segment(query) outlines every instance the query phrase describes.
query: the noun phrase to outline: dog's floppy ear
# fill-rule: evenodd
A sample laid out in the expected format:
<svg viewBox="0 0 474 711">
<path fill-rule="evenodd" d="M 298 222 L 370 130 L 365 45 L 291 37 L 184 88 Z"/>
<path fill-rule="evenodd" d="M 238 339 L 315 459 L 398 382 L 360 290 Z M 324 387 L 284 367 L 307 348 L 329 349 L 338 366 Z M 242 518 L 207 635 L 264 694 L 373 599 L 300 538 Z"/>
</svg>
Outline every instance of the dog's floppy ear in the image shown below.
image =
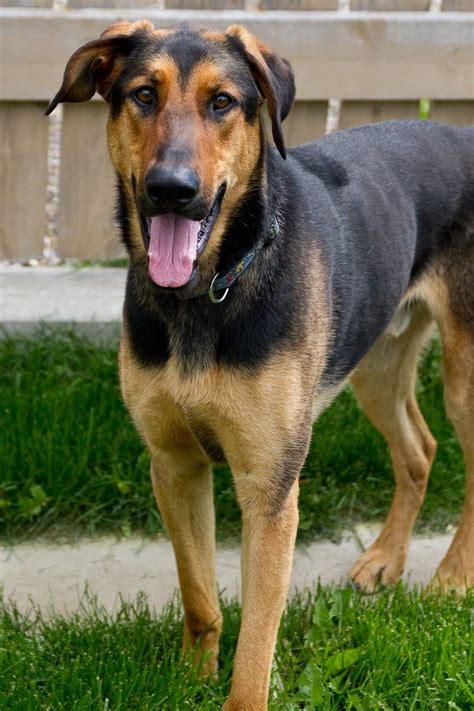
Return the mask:
<svg viewBox="0 0 474 711">
<path fill-rule="evenodd" d="M 154 29 L 151 23 L 139 23 L 117 22 L 105 30 L 99 39 L 89 42 L 78 49 L 71 57 L 67 63 L 61 87 L 47 108 L 46 115 L 50 114 L 60 102 L 84 102 L 90 100 L 97 90 L 105 98 L 117 74 L 117 60 L 128 55 L 132 50 L 135 43 L 132 35 L 137 29 L 150 30 Z"/>
<path fill-rule="evenodd" d="M 262 96 L 267 102 L 270 117 L 272 124 L 272 132 L 275 143 L 282 157 L 286 158 L 286 152 L 282 128 L 282 122 L 289 113 L 295 99 L 295 87 L 293 71 L 288 61 L 278 56 L 266 45 L 241 25 L 232 25 L 226 30 L 226 34 L 238 42 L 249 65 L 258 88 Z"/>
</svg>

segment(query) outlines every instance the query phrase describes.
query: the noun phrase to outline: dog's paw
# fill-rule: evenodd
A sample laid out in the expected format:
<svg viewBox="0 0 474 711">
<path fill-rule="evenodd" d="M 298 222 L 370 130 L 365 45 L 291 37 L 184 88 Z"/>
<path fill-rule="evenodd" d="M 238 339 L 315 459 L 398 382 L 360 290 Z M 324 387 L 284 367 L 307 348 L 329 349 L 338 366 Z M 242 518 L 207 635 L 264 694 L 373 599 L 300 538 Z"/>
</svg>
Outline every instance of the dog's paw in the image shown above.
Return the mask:
<svg viewBox="0 0 474 711">
<path fill-rule="evenodd" d="M 218 664 L 217 655 L 212 652 L 203 650 L 196 647 L 197 648 L 191 650 L 189 649 L 183 651 L 183 657 L 184 661 L 189 662 L 195 669 L 198 676 L 203 680 L 212 682 L 213 681 L 218 681 Z"/>
<path fill-rule="evenodd" d="M 216 681 L 218 678 L 218 643 L 204 645 L 199 641 L 191 645 L 189 641 L 189 637 L 186 633 L 184 636 L 182 655 L 184 661 L 191 664 L 195 669 L 198 676 L 204 680 L 211 681 Z"/>
<path fill-rule="evenodd" d="M 474 552 L 466 546 L 455 550 L 450 550 L 440 564 L 437 572 L 429 586 L 431 590 L 439 590 L 443 592 L 447 592 L 453 589 L 463 593 L 474 586 Z"/>
<path fill-rule="evenodd" d="M 374 544 L 362 555 L 353 567 L 350 573 L 350 578 L 355 586 L 368 592 L 374 592 L 379 586 L 392 585 L 397 583 L 403 571 L 406 557 L 404 551 L 396 555 L 394 554 L 393 550 L 388 551 L 382 548 L 378 547 Z"/>
</svg>

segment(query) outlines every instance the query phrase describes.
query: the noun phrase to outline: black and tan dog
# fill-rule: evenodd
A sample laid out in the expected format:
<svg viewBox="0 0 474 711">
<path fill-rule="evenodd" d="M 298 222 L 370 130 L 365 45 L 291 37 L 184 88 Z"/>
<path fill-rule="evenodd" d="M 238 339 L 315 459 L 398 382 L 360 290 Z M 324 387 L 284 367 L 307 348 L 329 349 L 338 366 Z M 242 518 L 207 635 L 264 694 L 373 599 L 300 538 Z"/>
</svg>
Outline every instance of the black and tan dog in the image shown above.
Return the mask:
<svg viewBox="0 0 474 711">
<path fill-rule="evenodd" d="M 281 123 L 291 109 L 295 91 L 291 66 L 239 25 L 222 33 L 186 28 L 156 30 L 149 22 L 113 24 L 98 40 L 81 47 L 69 60 L 61 89 L 48 110 L 63 101 L 86 101 L 98 90 L 109 103 L 108 143 L 118 177 L 122 233 L 130 258 L 120 356 L 123 397 L 151 454 L 154 492 L 175 549 L 185 612 L 185 649 L 199 643 L 207 673 L 215 670 L 221 624 L 214 570 L 214 524 L 211 465 L 225 458 L 232 470 L 243 519 L 243 614 L 230 695 L 225 709 L 265 710 L 275 639 L 287 592 L 297 523 L 298 475 L 308 449 L 313 419 L 329 404 L 350 377 L 361 406 L 389 443 L 396 479 L 396 495 L 382 533 L 351 571 L 355 583 L 369 587 L 398 580 L 404 565 L 413 524 L 423 499 L 436 445 L 417 406 L 414 390 L 418 354 L 437 322 L 443 343 L 446 406 L 462 445 L 468 469 L 467 497 L 459 529 L 437 575 L 440 585 L 474 585 L 474 130 L 413 121 L 371 125 L 335 135 L 285 152 Z M 266 144 L 260 107 L 266 99 L 277 151 Z"/>
</svg>

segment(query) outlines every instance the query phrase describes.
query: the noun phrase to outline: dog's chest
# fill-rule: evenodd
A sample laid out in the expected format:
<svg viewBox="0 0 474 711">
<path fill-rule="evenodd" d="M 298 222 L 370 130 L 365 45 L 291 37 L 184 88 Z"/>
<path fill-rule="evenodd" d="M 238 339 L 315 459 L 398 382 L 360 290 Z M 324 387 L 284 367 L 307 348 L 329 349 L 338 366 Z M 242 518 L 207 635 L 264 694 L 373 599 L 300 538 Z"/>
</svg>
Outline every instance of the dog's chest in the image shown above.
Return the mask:
<svg viewBox="0 0 474 711">
<path fill-rule="evenodd" d="M 224 463 L 226 459 L 221 441 L 217 431 L 216 424 L 213 417 L 209 417 L 207 413 L 194 409 L 196 410 L 185 413 L 186 424 L 192 434 L 198 442 L 211 462 L 218 463 Z"/>
<path fill-rule="evenodd" d="M 264 367 L 251 369 L 218 364 L 189 373 L 183 372 L 180 362 L 173 354 L 163 366 L 143 368 L 133 356 L 125 335 L 121 350 L 121 382 L 124 399 L 140 431 L 151 448 L 166 448 L 171 440 L 185 448 L 193 445 L 186 442 L 186 433 L 191 434 L 211 461 L 220 462 L 225 458 L 231 466 L 246 471 L 267 469 L 281 460 L 285 449 L 301 425 L 310 393 L 300 360 L 290 353 L 279 353 L 267 361 Z"/>
<path fill-rule="evenodd" d="M 234 449 L 234 442 L 244 440 L 249 426 L 249 383 L 247 379 L 227 368 L 207 368 L 190 376 L 185 376 L 172 358 L 160 375 L 155 405 L 160 411 L 162 403 L 172 403 L 173 410 L 183 428 L 193 436 L 209 459 L 215 463 L 224 463 L 228 457 L 229 451 Z"/>
</svg>

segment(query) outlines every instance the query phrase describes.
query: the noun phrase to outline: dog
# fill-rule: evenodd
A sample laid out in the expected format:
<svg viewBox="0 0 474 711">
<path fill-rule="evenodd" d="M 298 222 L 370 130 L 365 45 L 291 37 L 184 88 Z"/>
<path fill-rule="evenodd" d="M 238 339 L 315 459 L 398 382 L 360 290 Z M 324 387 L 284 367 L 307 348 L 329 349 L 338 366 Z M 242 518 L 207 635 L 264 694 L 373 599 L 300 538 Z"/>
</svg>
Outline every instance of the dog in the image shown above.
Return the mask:
<svg viewBox="0 0 474 711">
<path fill-rule="evenodd" d="M 437 323 L 442 340 L 446 407 L 463 449 L 468 471 L 466 501 L 457 533 L 437 573 L 438 586 L 463 588 L 474 585 L 474 127 L 459 128 L 421 121 L 395 121 L 355 128 L 286 151 L 282 126 L 296 95 L 291 65 L 242 26 L 234 25 L 222 33 L 185 26 L 161 30 L 143 21 L 117 23 L 71 55 L 61 88 L 47 110 L 49 114 L 59 102 L 86 102 L 97 90 L 109 104 L 108 145 L 117 176 L 121 233 L 130 258 L 119 360 L 123 398 L 151 456 L 151 476 L 156 499 L 174 547 L 185 614 L 183 645 L 206 675 L 215 674 L 222 620 L 216 593 L 212 463 L 228 461 L 242 513 L 242 620 L 231 688 L 224 710 L 259 711 L 266 708 L 272 657 L 288 587 L 298 519 L 298 475 L 306 457 L 314 420 L 350 380 L 364 412 L 389 444 L 396 480 L 395 496 L 383 531 L 350 572 L 355 585 L 369 589 L 398 580 L 404 566 L 412 528 L 423 499 L 436 445 L 418 408 L 414 389 L 418 356 Z M 261 108 L 266 100 L 275 147 L 268 145 Z"/>
</svg>

